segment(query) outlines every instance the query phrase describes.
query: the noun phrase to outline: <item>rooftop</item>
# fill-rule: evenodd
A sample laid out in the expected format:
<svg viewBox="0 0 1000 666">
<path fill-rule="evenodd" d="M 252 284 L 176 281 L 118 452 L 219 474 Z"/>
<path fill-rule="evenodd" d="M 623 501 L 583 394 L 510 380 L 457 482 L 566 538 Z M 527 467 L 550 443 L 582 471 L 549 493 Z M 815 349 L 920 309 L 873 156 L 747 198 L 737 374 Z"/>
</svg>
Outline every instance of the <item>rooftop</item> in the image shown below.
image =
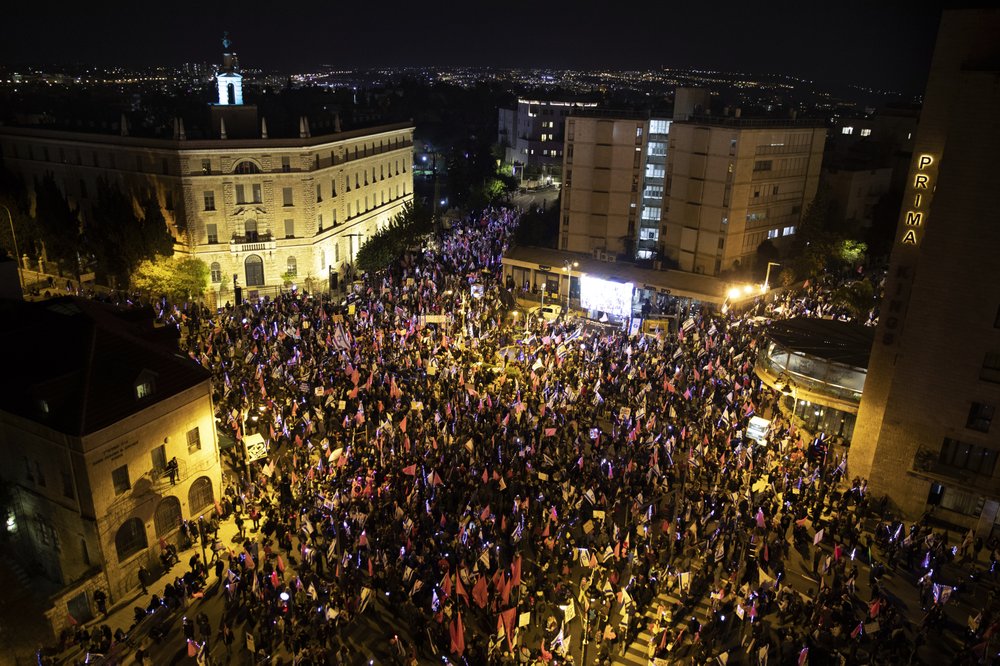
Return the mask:
<svg viewBox="0 0 1000 666">
<path fill-rule="evenodd" d="M 9 351 L 5 364 L 5 380 L 0 387 L 0 404 L 3 410 L 71 436 L 84 436 L 116 423 L 162 400 L 209 380 L 211 374 L 195 362 L 171 349 L 162 335 L 172 329 L 153 329 L 151 310 L 122 310 L 94 301 L 73 297 L 63 297 L 39 302 L 0 300 L 0 345 Z M 137 384 L 148 383 L 152 392 L 146 397 L 137 397 Z"/>
<path fill-rule="evenodd" d="M 874 328 L 863 326 L 857 323 L 815 318 L 800 317 L 771 323 L 766 330 L 766 336 L 786 349 L 857 368 L 867 368 L 875 333 Z"/>
</svg>

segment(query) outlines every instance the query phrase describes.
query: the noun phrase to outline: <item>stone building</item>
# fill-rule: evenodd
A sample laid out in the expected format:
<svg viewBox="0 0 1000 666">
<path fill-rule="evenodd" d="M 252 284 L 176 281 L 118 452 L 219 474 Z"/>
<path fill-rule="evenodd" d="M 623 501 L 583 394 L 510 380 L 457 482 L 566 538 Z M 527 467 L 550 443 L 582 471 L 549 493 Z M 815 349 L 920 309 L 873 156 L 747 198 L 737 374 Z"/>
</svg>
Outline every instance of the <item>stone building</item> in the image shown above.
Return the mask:
<svg viewBox="0 0 1000 666">
<path fill-rule="evenodd" d="M 138 586 L 140 565 L 155 573 L 162 544 L 176 540 L 182 519 L 210 518 L 221 491 L 221 472 L 209 372 L 176 352 L 176 340 L 161 342 L 156 339 L 169 329 L 153 329 L 151 317 L 146 321 L 91 300 L 64 297 L 40 302 L 0 301 L 0 339 L 9 353 L 0 393 L 0 476 L 11 492 L 3 525 L 17 561 L 51 603 L 47 613 L 56 633 L 72 618 L 82 622 L 96 613 L 93 593 L 101 588 L 113 604 Z M 168 463 L 176 457 L 178 472 L 172 481 L 167 471 Z"/>
</svg>

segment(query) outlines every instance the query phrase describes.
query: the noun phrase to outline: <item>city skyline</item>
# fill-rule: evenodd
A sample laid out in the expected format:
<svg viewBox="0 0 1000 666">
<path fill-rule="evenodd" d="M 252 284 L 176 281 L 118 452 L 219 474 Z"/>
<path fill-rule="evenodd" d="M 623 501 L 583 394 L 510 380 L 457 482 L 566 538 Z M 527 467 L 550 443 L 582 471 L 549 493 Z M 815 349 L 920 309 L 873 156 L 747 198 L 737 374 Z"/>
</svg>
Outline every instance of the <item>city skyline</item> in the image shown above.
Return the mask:
<svg viewBox="0 0 1000 666">
<path fill-rule="evenodd" d="M 12 8 L 0 34 L 0 62 L 9 66 L 40 62 L 133 66 L 219 60 L 222 32 L 228 30 L 244 65 L 266 69 L 290 69 L 328 65 L 345 67 L 476 66 L 600 69 L 679 67 L 793 76 L 828 84 L 848 84 L 914 94 L 923 89 L 943 2 L 920 6 L 845 4 L 823 8 L 782 4 L 757 13 L 738 3 L 715 3 L 710 6 L 647 6 L 636 2 L 610 16 L 599 3 L 552 3 L 530 8 L 521 5 L 488 14 L 481 7 L 442 2 L 419 12 L 401 3 L 383 3 L 373 8 L 310 5 L 286 15 L 273 15 L 268 6 L 250 2 L 238 10 L 221 4 L 209 10 L 180 1 L 144 14 L 142 25 L 131 9 L 115 1 L 86 12 L 68 4 L 61 13 L 63 20 L 53 24 L 50 12 L 29 4 Z M 481 35 L 487 18 L 491 26 L 489 35 Z M 378 35 L 378 47 L 371 47 L 373 35 Z"/>
</svg>

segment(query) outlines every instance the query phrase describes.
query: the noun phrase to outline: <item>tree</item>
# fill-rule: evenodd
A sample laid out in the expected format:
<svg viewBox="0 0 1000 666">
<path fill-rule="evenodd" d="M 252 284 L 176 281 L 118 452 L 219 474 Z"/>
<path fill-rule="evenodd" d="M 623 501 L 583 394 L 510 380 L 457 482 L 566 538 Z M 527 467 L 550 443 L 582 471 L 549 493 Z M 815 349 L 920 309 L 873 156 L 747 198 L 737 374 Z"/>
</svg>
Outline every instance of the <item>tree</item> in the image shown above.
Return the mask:
<svg viewBox="0 0 1000 666">
<path fill-rule="evenodd" d="M 73 210 L 59 189 L 52 174 L 48 173 L 36 184 L 35 223 L 42 241 L 46 258 L 57 263 L 62 270 L 75 274 L 79 271 L 78 251 L 80 236 L 80 225 L 77 211 Z"/>
<path fill-rule="evenodd" d="M 165 295 L 176 300 L 189 300 L 203 295 L 207 287 L 210 272 L 207 264 L 200 259 L 188 256 L 182 257 L 168 257 L 160 255 L 140 262 L 131 276 L 130 282 L 133 288 L 156 295 Z"/>
<path fill-rule="evenodd" d="M 11 220 L 6 220 L 6 211 L 0 210 L 0 249 L 13 257 L 15 246 L 19 255 L 38 256 L 37 246 L 41 242 L 37 225 L 33 223 L 30 214 L 31 202 L 23 182 L 7 169 L 0 167 L 0 204 L 10 212 Z M 13 236 L 10 221 L 13 225 Z"/>
<path fill-rule="evenodd" d="M 420 238 L 433 230 L 433 220 L 430 210 L 423 206 L 408 202 L 390 221 L 388 225 L 366 240 L 357 253 L 355 262 L 359 270 L 367 272 L 385 269 Z"/>
<path fill-rule="evenodd" d="M 157 257 L 168 257 L 172 255 L 174 241 L 168 232 L 165 219 L 154 194 L 147 194 L 141 201 L 141 217 L 137 212 L 134 199 L 116 184 L 102 179 L 98 184 L 98 198 L 91 219 L 85 229 L 85 246 L 95 261 L 97 270 L 109 278 L 125 283 L 143 261 Z"/>
<path fill-rule="evenodd" d="M 856 281 L 843 285 L 834 292 L 832 300 L 834 304 L 844 309 L 855 319 L 867 320 L 875 299 L 874 288 L 870 281 L 866 280 Z"/>
<path fill-rule="evenodd" d="M 764 239 L 758 246 L 756 253 L 756 258 L 755 271 L 763 277 L 766 273 L 768 262 L 777 262 L 781 255 L 779 250 L 770 239 Z"/>
</svg>

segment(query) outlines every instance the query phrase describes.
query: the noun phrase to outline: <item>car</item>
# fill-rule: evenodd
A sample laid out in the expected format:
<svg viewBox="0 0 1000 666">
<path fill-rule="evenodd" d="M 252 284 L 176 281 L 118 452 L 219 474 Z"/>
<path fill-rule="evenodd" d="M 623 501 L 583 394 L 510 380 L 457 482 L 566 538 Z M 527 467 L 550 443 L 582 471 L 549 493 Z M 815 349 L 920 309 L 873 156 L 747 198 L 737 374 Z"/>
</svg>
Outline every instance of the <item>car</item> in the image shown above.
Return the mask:
<svg viewBox="0 0 1000 666">
<path fill-rule="evenodd" d="M 547 304 L 529 309 L 528 314 L 531 317 L 535 317 L 552 322 L 562 317 L 563 309 L 560 305 L 554 304 Z"/>
</svg>

